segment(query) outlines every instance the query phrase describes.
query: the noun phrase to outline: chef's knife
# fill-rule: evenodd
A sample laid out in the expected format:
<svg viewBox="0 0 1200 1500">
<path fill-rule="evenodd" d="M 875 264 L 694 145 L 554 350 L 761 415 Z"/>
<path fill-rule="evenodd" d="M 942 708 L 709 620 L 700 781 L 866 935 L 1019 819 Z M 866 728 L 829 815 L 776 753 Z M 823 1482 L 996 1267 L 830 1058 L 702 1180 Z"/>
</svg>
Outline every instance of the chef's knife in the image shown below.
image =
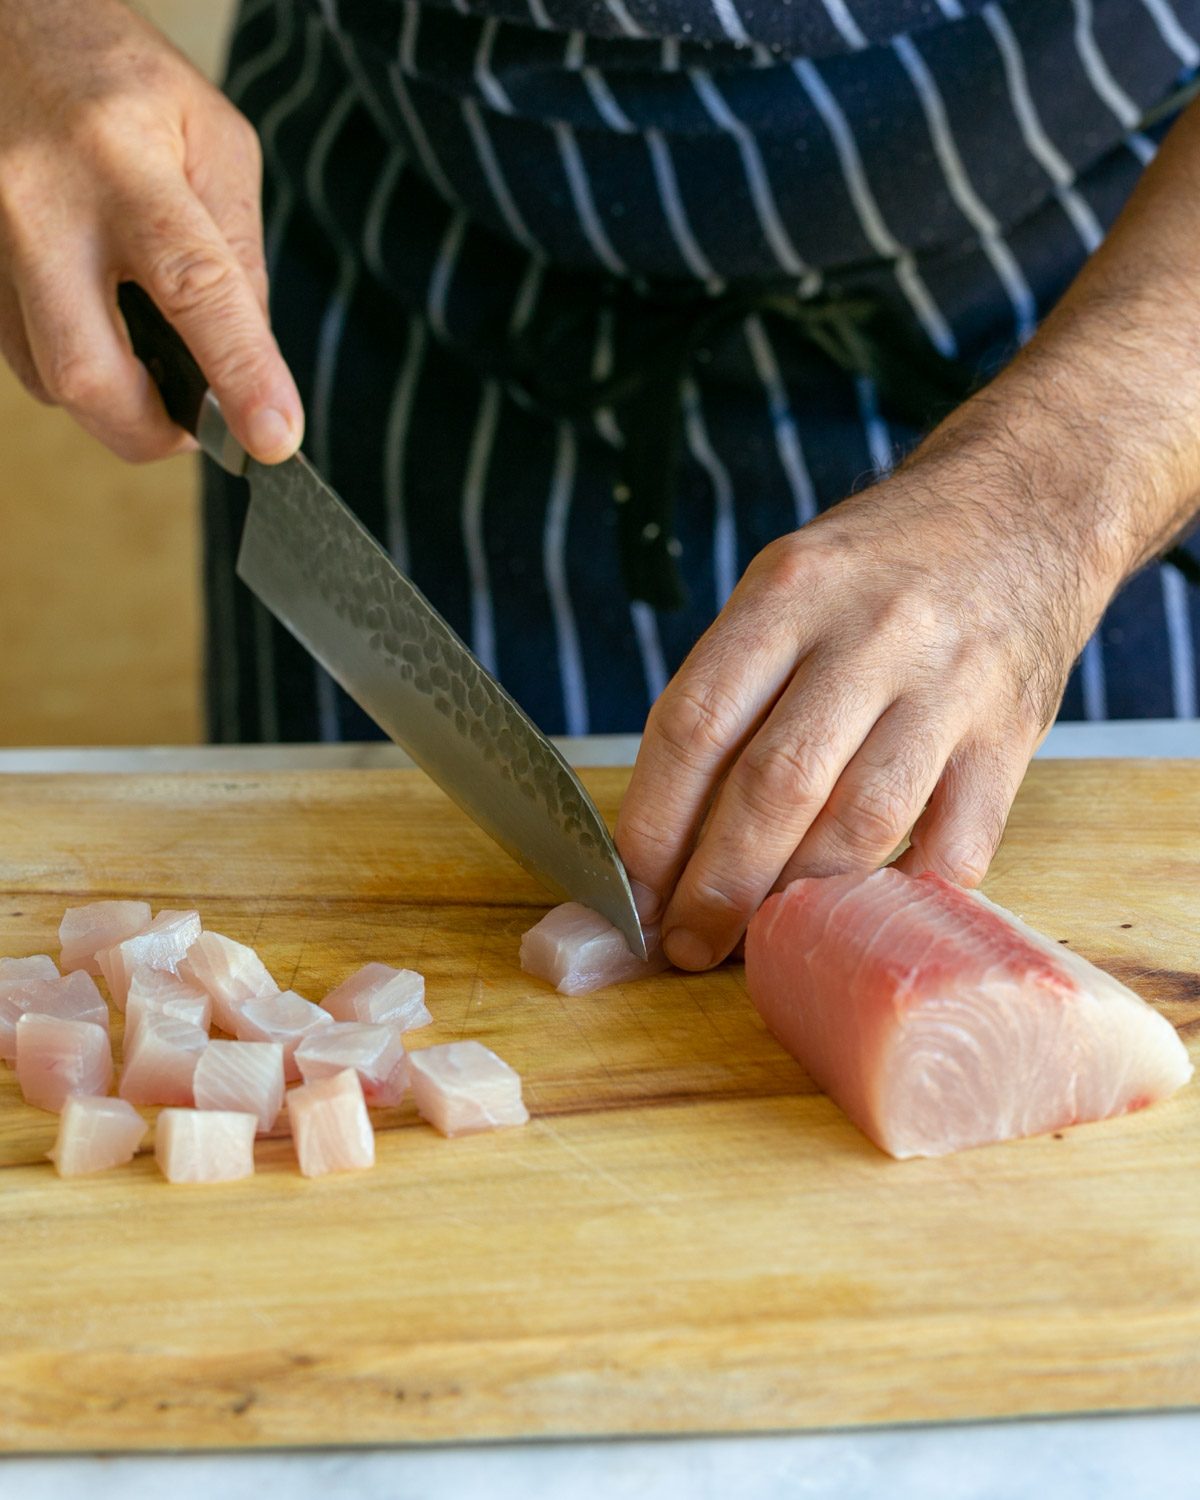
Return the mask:
<svg viewBox="0 0 1200 1500">
<path fill-rule="evenodd" d="M 302 455 L 269 467 L 248 456 L 231 434 L 197 363 L 146 293 L 132 282 L 119 288 L 119 302 L 135 351 L 154 379 L 171 419 L 196 437 L 205 452 L 229 472 L 249 480 L 250 499 L 237 566 L 238 575 L 346 691 L 481 828 L 554 894 L 597 910 L 618 927 L 635 953 L 645 957 L 645 943 L 626 872 L 597 808 L 561 754 L 495 680 Z"/>
</svg>

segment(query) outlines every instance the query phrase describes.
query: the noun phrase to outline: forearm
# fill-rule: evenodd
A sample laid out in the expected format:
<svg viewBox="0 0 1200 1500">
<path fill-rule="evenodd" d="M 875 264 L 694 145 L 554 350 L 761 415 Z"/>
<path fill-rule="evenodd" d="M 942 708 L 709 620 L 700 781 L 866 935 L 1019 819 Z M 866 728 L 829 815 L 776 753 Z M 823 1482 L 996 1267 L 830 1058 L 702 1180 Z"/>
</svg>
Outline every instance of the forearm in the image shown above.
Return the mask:
<svg viewBox="0 0 1200 1500">
<path fill-rule="evenodd" d="M 1166 548 L 1200 508 L 1200 107 L 1194 105 L 1176 125 L 1113 229 L 1027 347 L 1002 374 L 943 425 L 918 454 L 936 462 L 953 453 L 958 464 L 970 450 L 985 471 L 996 471 L 1012 505 L 1024 500 L 1038 512 L 1039 527 L 1072 551 L 1084 616 L 1096 616 L 1125 577 Z"/>
</svg>

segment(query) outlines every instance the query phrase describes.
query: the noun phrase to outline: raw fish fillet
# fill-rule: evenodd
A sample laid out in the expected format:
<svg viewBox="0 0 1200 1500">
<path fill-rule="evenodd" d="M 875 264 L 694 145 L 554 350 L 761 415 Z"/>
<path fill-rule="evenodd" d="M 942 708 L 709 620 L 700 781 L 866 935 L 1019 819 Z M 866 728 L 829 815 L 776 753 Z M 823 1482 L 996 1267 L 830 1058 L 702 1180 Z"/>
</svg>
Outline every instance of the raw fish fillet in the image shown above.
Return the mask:
<svg viewBox="0 0 1200 1500">
<path fill-rule="evenodd" d="M 60 962 L 63 973 L 81 969 L 94 976 L 100 976 L 101 971 L 95 959 L 96 952 L 111 947 L 145 930 L 151 924 L 151 906 L 144 901 L 101 901 L 67 909 L 59 926 L 59 937 L 62 949 Z"/>
<path fill-rule="evenodd" d="M 196 1109 L 254 1113 L 258 1132 L 267 1133 L 272 1129 L 283 1105 L 285 1088 L 283 1046 L 276 1042 L 227 1041 L 218 1039 L 210 1042 L 199 1057 L 192 1079 Z"/>
<path fill-rule="evenodd" d="M 132 1042 L 126 1047 L 118 1091 L 121 1097 L 139 1105 L 191 1105 L 193 1101 L 193 1078 L 200 1055 L 209 1044 L 208 1034 L 201 1026 L 163 1014 L 142 1015 Z"/>
<path fill-rule="evenodd" d="M 530 1118 L 522 1100 L 520 1075 L 477 1040 L 431 1046 L 409 1054 L 409 1074 L 416 1105 L 421 1115 L 447 1137 L 525 1123 Z"/>
<path fill-rule="evenodd" d="M 19 1020 L 16 1029 L 16 1074 L 24 1097 L 28 1103 L 45 1110 L 60 1111 L 70 1095 L 105 1095 L 111 1087 L 113 1068 L 110 1040 L 107 1031 L 94 1023 L 25 1013 Z"/>
<path fill-rule="evenodd" d="M 141 932 L 107 949 L 98 950 L 95 956 L 114 1003 L 119 1010 L 124 1010 L 129 983 L 134 969 L 140 965 L 155 969 L 176 973 L 188 950 L 201 934 L 200 915 L 194 911 L 164 910 Z"/>
<path fill-rule="evenodd" d="M 147 1123 L 131 1104 L 121 1099 L 89 1096 L 71 1096 L 64 1102 L 56 1144 L 48 1154 L 61 1177 L 80 1176 L 108 1169 L 130 1161 L 148 1129 Z"/>
<path fill-rule="evenodd" d="M 322 1004 L 338 1021 L 396 1025 L 403 1032 L 420 1028 L 433 1022 L 425 1003 L 425 981 L 421 974 L 375 962 L 366 965 L 326 995 Z"/>
<path fill-rule="evenodd" d="M 212 1183 L 238 1180 L 254 1174 L 254 1144 L 258 1117 L 254 1113 L 167 1108 L 161 1111 L 156 1122 L 155 1155 L 162 1174 L 172 1183 Z"/>
<path fill-rule="evenodd" d="M 927 873 L 915 878 L 888 867 L 870 875 L 797 880 L 766 902 L 748 926 L 745 969 L 751 998 L 774 1035 L 866 1135 L 894 1157 L 935 1156 L 971 1146 L 1029 1136 L 1138 1109 L 1177 1090 L 1193 1073 L 1185 1049 L 1171 1025 L 1134 993 L 1070 950 L 1045 938 L 992 902 Z"/>
<path fill-rule="evenodd" d="M 606 986 L 656 974 L 669 966 L 660 944 L 658 927 L 645 928 L 648 956 L 644 962 L 633 954 L 619 930 L 597 913 L 574 901 L 556 907 L 521 937 L 520 964 L 525 971 L 550 982 L 564 995 L 581 995 Z"/>
<path fill-rule="evenodd" d="M 288 1093 L 288 1115 L 301 1174 L 311 1177 L 339 1171 L 365 1169 L 373 1166 L 375 1159 L 374 1135 L 358 1076 L 353 1069 L 345 1069 L 331 1076 L 306 1083 Z"/>
<path fill-rule="evenodd" d="M 109 1028 L 108 1006 L 91 977 L 84 972 L 75 972 L 67 976 L 33 980 L 22 987 L 10 990 L 6 998 L 0 998 L 0 1057 L 15 1061 L 16 1049 L 15 1025 L 21 1015 L 33 1013 L 67 1019 L 89 1022 L 100 1026 L 107 1032 Z"/>
<path fill-rule="evenodd" d="M 344 1022 L 336 1022 L 307 1035 L 295 1051 L 295 1061 L 306 1084 L 350 1068 L 356 1072 L 368 1104 L 392 1105 L 400 1103 L 407 1083 L 406 1055 L 401 1032 L 397 1026 Z"/>
<path fill-rule="evenodd" d="M 127 994 L 125 1013 L 124 1048 L 128 1055 L 141 1022 L 148 1015 L 164 1015 L 201 1027 L 206 1033 L 211 1023 L 213 1002 L 206 991 L 167 971 L 154 970 L 140 965 L 133 970 Z"/>
<path fill-rule="evenodd" d="M 25 1007 L 19 1002 L 26 989 L 32 984 L 60 977 L 57 967 L 48 955 L 37 955 L 26 958 L 0 958 L 0 1057 L 10 1061 L 15 1060 L 15 1024 Z"/>
<path fill-rule="evenodd" d="M 294 1055 L 300 1042 L 314 1031 L 333 1024 L 333 1019 L 325 1010 L 290 990 L 274 995 L 259 997 L 245 1002 L 237 1016 L 237 1035 L 240 1040 L 275 1041 L 284 1045 L 285 1076 L 290 1082 L 301 1077 Z"/>
<path fill-rule="evenodd" d="M 246 1000 L 280 993 L 280 988 L 253 949 L 216 932 L 204 932 L 197 938 L 179 967 L 180 977 L 203 988 L 212 997 L 214 1022 L 223 1031 L 232 1036 L 236 1034 L 238 1013 Z"/>
</svg>

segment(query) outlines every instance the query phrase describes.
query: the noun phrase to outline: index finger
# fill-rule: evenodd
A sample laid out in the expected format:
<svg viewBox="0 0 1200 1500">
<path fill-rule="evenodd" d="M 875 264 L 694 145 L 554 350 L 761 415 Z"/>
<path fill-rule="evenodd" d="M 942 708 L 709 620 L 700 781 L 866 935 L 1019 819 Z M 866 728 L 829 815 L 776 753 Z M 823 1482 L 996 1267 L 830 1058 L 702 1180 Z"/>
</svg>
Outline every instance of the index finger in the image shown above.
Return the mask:
<svg viewBox="0 0 1200 1500">
<path fill-rule="evenodd" d="M 299 394 L 269 326 L 266 313 L 245 268 L 202 203 L 188 188 L 175 181 L 154 185 L 148 201 L 140 199 L 137 212 L 126 214 L 121 231 L 121 248 L 132 276 L 141 284 L 190 349 L 216 395 L 231 431 L 246 450 L 263 463 L 277 463 L 295 454 L 303 434 L 303 413 Z"/>
</svg>

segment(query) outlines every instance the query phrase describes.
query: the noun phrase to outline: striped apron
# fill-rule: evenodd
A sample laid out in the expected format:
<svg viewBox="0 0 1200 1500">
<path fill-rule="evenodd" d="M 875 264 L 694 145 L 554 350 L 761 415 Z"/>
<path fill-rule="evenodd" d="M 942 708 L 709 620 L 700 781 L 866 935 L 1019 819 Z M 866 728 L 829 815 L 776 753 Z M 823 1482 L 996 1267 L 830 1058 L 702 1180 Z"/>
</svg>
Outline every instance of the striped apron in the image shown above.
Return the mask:
<svg viewBox="0 0 1200 1500">
<path fill-rule="evenodd" d="M 243 0 L 226 88 L 261 133 L 266 163 L 265 210 L 275 326 L 309 411 L 307 449 L 314 462 L 487 665 L 548 732 L 635 732 L 653 701 L 759 549 L 882 473 L 921 435 L 921 417 L 895 403 L 870 367 L 841 364 L 769 295 L 783 287 L 796 305 L 871 306 L 915 348 L 986 377 L 1026 340 L 1121 209 L 1171 118 L 1146 119 L 1200 68 L 1200 0 L 480 0 Z M 367 739 L 379 732 L 233 577 L 245 487 L 207 466 L 204 502 L 209 730 L 215 741 Z M 1172 564 L 1146 568 L 1118 595 L 1071 677 L 1061 712 L 1067 718 L 1195 716 L 1200 597 Z M 633 406 L 602 395 L 648 361 L 679 305 L 736 307 L 692 341 L 672 373 L 679 420 L 668 529 L 655 543 L 684 586 L 670 603 L 638 597 L 622 559 L 619 496 L 633 443 Z M 591 389 L 597 400 L 555 408 L 555 393 Z"/>
</svg>

